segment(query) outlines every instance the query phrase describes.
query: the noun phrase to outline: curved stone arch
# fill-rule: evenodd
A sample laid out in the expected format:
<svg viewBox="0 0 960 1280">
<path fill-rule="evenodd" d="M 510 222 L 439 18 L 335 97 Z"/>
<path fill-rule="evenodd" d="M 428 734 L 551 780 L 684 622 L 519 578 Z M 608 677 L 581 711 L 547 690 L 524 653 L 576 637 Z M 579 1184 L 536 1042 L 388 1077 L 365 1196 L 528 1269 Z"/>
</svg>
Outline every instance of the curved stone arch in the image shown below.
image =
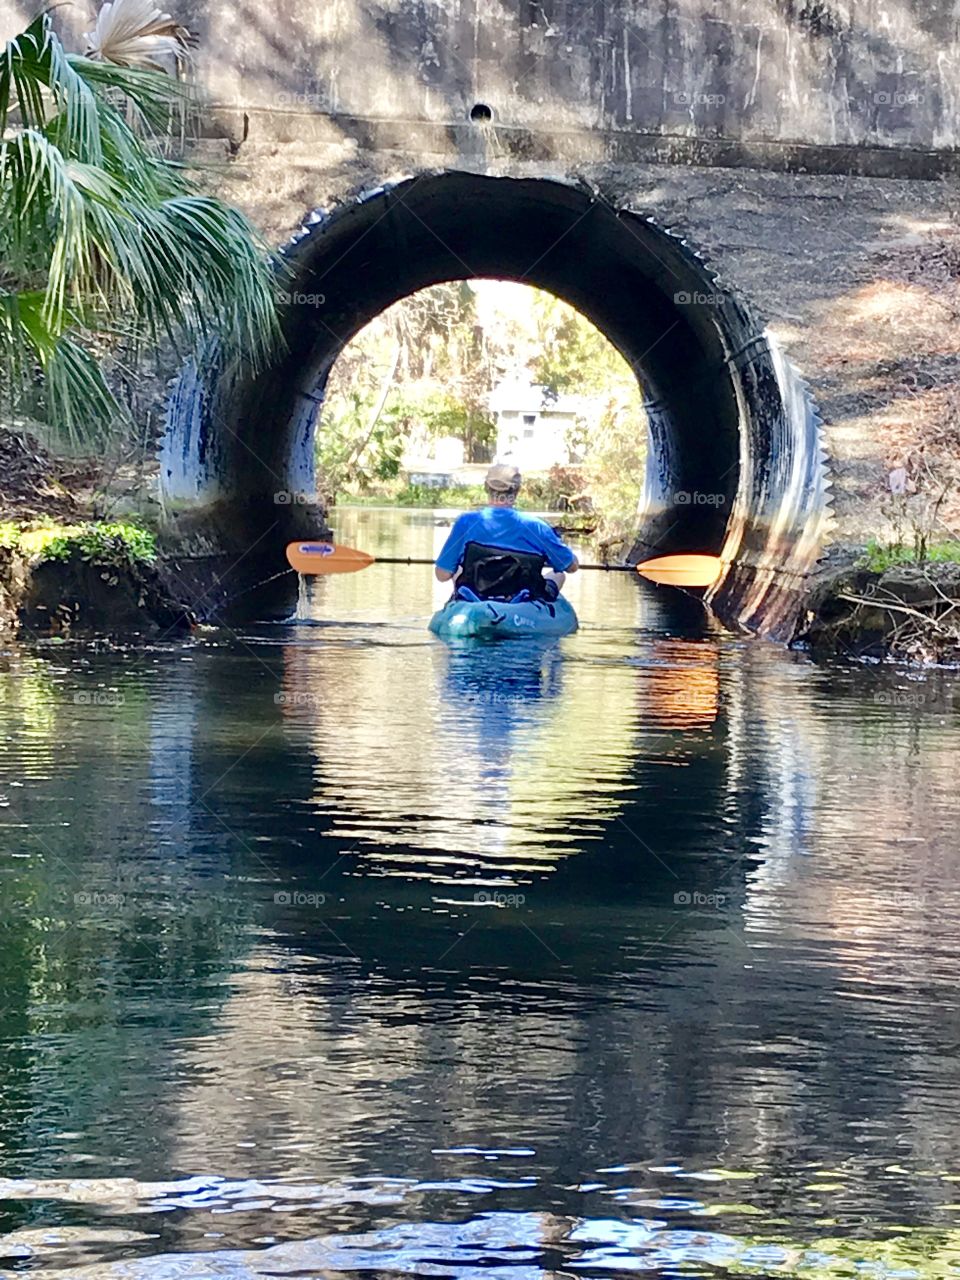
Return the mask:
<svg viewBox="0 0 960 1280">
<path fill-rule="evenodd" d="M 746 302 L 727 286 L 688 243 L 643 213 L 615 206 L 584 184 L 537 178 L 490 177 L 445 170 L 404 179 L 310 218 L 284 252 L 290 271 L 283 317 L 286 351 L 258 375 L 236 383 L 212 368 L 186 368 L 171 397 L 161 465 L 161 490 L 168 528 L 182 547 L 234 556 L 244 550 L 244 579 L 282 567 L 282 548 L 289 539 L 319 532 L 323 514 L 310 502 L 314 490 L 313 433 L 327 378 L 340 351 L 369 320 L 403 297 L 442 281 L 482 277 L 516 279 L 548 290 L 578 308 L 619 349 L 636 373 L 645 397 L 651 442 L 645 485 L 645 507 L 634 556 L 690 550 L 719 554 L 730 567 L 710 595 L 721 617 L 745 626 L 776 630 L 819 554 L 829 507 L 819 420 L 804 384 Z"/>
</svg>

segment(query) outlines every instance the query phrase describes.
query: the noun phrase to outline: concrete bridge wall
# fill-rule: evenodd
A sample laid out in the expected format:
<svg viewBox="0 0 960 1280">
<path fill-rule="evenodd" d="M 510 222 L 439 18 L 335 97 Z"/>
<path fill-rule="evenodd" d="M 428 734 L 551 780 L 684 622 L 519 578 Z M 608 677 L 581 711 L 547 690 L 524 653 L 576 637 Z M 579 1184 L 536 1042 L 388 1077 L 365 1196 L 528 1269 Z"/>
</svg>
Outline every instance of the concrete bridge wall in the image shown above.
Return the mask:
<svg viewBox="0 0 960 1280">
<path fill-rule="evenodd" d="M 202 78 L 215 103 L 249 112 L 313 113 L 368 120 L 461 123 L 477 102 L 487 104 L 498 124 L 539 134 L 552 130 L 574 134 L 621 133 L 827 146 L 950 149 L 957 143 L 960 85 L 957 81 L 960 15 L 948 0 L 664 0 L 656 5 L 640 0 L 299 0 L 229 6 L 216 0 L 183 0 L 183 14 L 200 36 Z"/>
</svg>

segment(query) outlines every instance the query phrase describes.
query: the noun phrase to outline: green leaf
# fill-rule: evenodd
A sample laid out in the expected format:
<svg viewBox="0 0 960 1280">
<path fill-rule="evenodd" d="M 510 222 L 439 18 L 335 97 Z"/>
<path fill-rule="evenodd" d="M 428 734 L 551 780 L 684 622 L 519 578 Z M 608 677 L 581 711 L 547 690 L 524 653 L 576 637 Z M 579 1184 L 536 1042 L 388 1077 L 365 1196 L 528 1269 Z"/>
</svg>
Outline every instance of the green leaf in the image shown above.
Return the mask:
<svg viewBox="0 0 960 1280">
<path fill-rule="evenodd" d="M 189 91 L 166 75 L 68 56 L 44 16 L 3 49 L 0 64 L 0 402 L 25 405 L 74 439 L 88 438 L 116 423 L 120 410 L 89 348 L 122 331 L 133 346 L 167 337 L 179 349 L 218 346 L 224 366 L 256 367 L 280 341 L 274 302 L 274 263 L 253 228 L 238 211 L 198 193 L 181 166 L 164 154 L 169 131 L 189 102 Z"/>
</svg>

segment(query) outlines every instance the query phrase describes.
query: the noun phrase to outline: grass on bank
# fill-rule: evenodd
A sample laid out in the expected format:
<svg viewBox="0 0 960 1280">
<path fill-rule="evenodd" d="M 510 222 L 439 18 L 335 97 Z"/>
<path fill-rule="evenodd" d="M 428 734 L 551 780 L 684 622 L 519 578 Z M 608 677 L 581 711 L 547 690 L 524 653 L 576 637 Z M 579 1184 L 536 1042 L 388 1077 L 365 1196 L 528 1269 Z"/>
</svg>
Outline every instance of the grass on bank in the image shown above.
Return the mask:
<svg viewBox="0 0 960 1280">
<path fill-rule="evenodd" d="M 880 573 L 900 565 L 918 565 L 934 563 L 960 563 L 960 541 L 950 541 L 928 544 L 921 549 L 916 546 L 901 543 L 890 545 L 871 540 L 859 562 L 862 566 L 872 571 Z"/>
<path fill-rule="evenodd" d="M 31 559 L 65 561 L 76 555 L 87 561 L 121 568 L 154 563 L 157 557 L 156 539 L 153 533 L 134 523 L 93 521 L 74 524 L 43 524 L 8 521 L 0 523 L 0 548 L 12 549 Z"/>
</svg>

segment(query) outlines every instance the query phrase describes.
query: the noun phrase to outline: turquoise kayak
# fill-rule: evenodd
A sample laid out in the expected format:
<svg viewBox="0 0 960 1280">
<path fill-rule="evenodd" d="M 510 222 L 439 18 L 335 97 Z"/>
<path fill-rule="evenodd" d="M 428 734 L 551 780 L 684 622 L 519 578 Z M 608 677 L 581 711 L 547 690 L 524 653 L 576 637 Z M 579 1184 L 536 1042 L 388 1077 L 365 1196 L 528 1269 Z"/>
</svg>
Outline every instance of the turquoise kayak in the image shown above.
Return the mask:
<svg viewBox="0 0 960 1280">
<path fill-rule="evenodd" d="M 429 631 L 443 638 L 458 638 L 475 637 L 487 639 L 566 635 L 578 629 L 578 620 L 575 610 L 562 595 L 554 601 L 529 601 L 518 603 L 452 600 L 433 615 L 429 624 Z"/>
</svg>

